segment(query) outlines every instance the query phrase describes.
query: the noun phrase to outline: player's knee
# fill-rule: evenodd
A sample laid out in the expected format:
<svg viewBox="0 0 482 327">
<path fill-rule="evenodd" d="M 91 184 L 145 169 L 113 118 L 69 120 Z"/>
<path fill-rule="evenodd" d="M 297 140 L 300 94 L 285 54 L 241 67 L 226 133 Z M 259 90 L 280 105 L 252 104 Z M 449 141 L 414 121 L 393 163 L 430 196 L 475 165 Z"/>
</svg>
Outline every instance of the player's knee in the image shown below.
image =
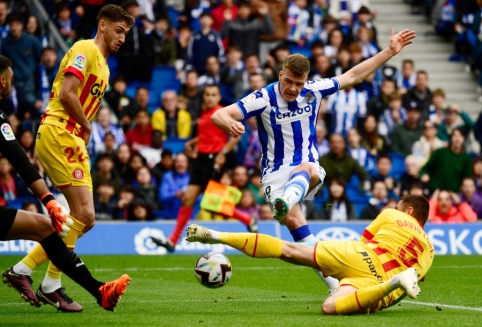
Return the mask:
<svg viewBox="0 0 482 327">
<path fill-rule="evenodd" d="M 191 197 L 187 196 L 183 196 L 181 200 L 183 208 L 184 207 L 191 208 L 194 204 L 195 199 L 191 199 Z"/>
<path fill-rule="evenodd" d="M 40 214 L 38 218 L 37 216 L 35 220 L 35 226 L 32 226 L 31 231 L 35 233 L 35 235 L 38 239 L 34 241 L 40 241 L 44 239 L 55 231 L 53 227 L 50 219 L 46 219 L 46 217 Z"/>
<path fill-rule="evenodd" d="M 324 302 L 321 309 L 324 315 L 336 315 L 335 302 L 333 299 L 329 298 L 324 301 Z"/>
<path fill-rule="evenodd" d="M 79 216 L 77 217 L 74 216 L 74 218 L 80 221 L 85 225 L 84 229 L 84 233 L 88 231 L 94 227 L 95 223 L 95 209 L 88 206 L 85 206 Z"/>
</svg>

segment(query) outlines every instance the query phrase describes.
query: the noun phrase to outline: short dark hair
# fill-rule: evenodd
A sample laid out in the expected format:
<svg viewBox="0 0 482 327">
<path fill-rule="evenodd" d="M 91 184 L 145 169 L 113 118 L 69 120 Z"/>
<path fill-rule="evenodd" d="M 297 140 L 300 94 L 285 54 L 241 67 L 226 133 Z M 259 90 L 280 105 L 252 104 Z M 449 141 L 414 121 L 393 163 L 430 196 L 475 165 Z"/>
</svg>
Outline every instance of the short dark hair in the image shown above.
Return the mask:
<svg viewBox="0 0 482 327">
<path fill-rule="evenodd" d="M 111 22 L 126 22 L 131 27 L 134 23 L 134 18 L 125 11 L 122 7 L 113 4 L 109 4 L 102 7 L 97 17 L 97 23 L 99 23 L 101 19 L 102 20 L 107 20 Z"/>
<path fill-rule="evenodd" d="M 312 50 L 316 48 L 324 48 L 324 47 L 323 43 L 319 40 L 317 40 L 313 42 L 310 47 L 310 50 Z"/>
<path fill-rule="evenodd" d="M 29 206 L 33 205 L 37 207 L 38 210 L 37 204 L 35 202 L 31 201 L 26 201 L 22 203 L 22 210 L 26 210 Z"/>
<path fill-rule="evenodd" d="M 380 160 L 381 162 L 381 159 L 388 159 L 391 163 L 392 161 L 392 160 L 388 155 L 382 154 L 377 158 L 376 162 L 377 164 Z"/>
<path fill-rule="evenodd" d="M 173 152 L 172 151 L 168 149 L 164 149 L 161 154 L 161 158 L 164 157 L 170 156 L 171 157 L 173 156 Z"/>
<path fill-rule="evenodd" d="M 12 13 L 8 15 L 6 19 L 7 23 L 9 24 L 13 22 L 19 22 L 23 24 L 24 24 L 24 22 L 23 17 L 16 13 Z"/>
<path fill-rule="evenodd" d="M 212 19 L 212 16 L 210 12 L 208 11 L 203 11 L 200 16 L 200 20 L 201 19 L 204 17 L 208 17 Z"/>
<path fill-rule="evenodd" d="M 363 14 L 371 14 L 370 10 L 365 6 L 364 6 L 360 7 L 360 8 L 358 12 L 358 15 Z"/>
<path fill-rule="evenodd" d="M 114 160 L 111 155 L 106 153 L 103 153 L 99 155 L 96 160 L 96 164 L 98 164 L 100 161 L 105 160 L 109 160 L 113 162 L 114 162 Z"/>
<path fill-rule="evenodd" d="M 460 133 L 464 138 L 464 142 L 467 138 L 467 136 L 465 130 L 464 131 L 463 127 L 459 126 L 459 127 L 454 128 L 451 134 L 450 133 L 450 138 L 449 143 L 451 146 L 452 138 L 453 136 L 456 131 Z"/>
<path fill-rule="evenodd" d="M 207 88 L 211 88 L 213 87 L 217 89 L 220 94 L 221 94 L 220 86 L 216 84 L 208 84 L 204 86 L 203 94 L 204 96 L 204 93 Z"/>
<path fill-rule="evenodd" d="M 399 203 L 406 204 L 410 206 L 414 209 L 413 216 L 418 221 L 423 225 L 427 222 L 430 206 L 428 201 L 425 197 L 421 195 L 416 195 L 410 194 L 400 197 Z"/>
<path fill-rule="evenodd" d="M 10 67 L 12 67 L 12 63 L 9 58 L 6 57 L 2 55 L 0 55 L 0 74 L 2 74 Z"/>
<path fill-rule="evenodd" d="M 43 48 L 41 52 L 41 54 L 42 56 L 45 52 L 50 51 L 55 52 L 53 53 L 57 54 L 57 51 L 52 47 L 48 46 L 44 48 Z"/>
<path fill-rule="evenodd" d="M 413 68 L 414 64 L 413 60 L 410 59 L 406 59 L 402 61 L 402 67 L 406 64 L 411 64 Z"/>
<path fill-rule="evenodd" d="M 310 63 L 308 59 L 304 56 L 300 54 L 293 54 L 288 56 L 287 56 L 283 63 L 283 69 L 281 70 L 285 71 L 288 70 L 296 76 L 300 77 L 308 74 L 310 70 Z"/>
</svg>

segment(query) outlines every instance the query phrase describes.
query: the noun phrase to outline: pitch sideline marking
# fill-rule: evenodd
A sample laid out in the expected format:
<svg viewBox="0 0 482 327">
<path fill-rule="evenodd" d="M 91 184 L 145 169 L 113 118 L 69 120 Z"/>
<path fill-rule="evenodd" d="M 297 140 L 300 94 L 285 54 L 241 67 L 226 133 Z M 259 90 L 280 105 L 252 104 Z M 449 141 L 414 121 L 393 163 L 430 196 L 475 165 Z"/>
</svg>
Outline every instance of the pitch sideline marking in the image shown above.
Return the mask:
<svg viewBox="0 0 482 327">
<path fill-rule="evenodd" d="M 442 304 L 427 302 L 412 301 L 408 300 L 403 300 L 402 303 L 417 305 L 434 306 L 453 309 L 464 310 L 475 311 L 482 312 L 482 308 L 478 307 L 470 307 L 455 305 Z"/>
</svg>

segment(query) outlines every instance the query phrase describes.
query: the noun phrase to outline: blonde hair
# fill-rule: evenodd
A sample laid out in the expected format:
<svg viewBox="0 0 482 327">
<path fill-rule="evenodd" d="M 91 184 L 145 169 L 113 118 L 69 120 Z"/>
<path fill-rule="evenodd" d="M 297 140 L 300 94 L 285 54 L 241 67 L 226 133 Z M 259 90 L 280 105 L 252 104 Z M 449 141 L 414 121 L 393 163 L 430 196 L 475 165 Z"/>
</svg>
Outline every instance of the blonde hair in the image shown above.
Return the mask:
<svg viewBox="0 0 482 327">
<path fill-rule="evenodd" d="M 288 56 L 287 56 L 283 63 L 283 67 L 282 70 L 284 73 L 287 69 L 288 70 L 296 76 L 303 76 L 308 74 L 310 70 L 310 64 L 308 59 L 304 56 L 300 54 L 293 54 Z"/>
</svg>

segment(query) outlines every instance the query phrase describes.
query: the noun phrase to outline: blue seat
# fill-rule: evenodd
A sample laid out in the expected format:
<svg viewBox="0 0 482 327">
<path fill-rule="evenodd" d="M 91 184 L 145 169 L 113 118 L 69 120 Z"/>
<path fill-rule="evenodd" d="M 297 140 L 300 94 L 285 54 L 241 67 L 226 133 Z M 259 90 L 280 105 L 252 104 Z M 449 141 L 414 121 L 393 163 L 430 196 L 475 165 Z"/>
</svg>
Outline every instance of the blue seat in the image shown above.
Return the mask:
<svg viewBox="0 0 482 327">
<path fill-rule="evenodd" d="M 170 150 L 175 154 L 179 153 L 184 151 L 184 146 L 188 139 L 181 139 L 173 137 L 170 137 L 169 139 L 168 137 L 164 143 L 163 148 L 166 149 Z"/>
<path fill-rule="evenodd" d="M 358 219 L 363 219 L 363 217 L 361 217 L 362 212 L 365 207 L 369 204 L 368 201 L 366 202 L 353 202 L 354 206 L 355 206 L 356 214 Z"/>
<path fill-rule="evenodd" d="M 404 174 L 406 172 L 405 165 L 404 160 L 405 162 L 405 158 L 402 154 L 391 152 L 389 155 L 392 161 L 392 168 L 391 173 L 397 178 Z"/>
<path fill-rule="evenodd" d="M 311 53 L 309 48 L 296 45 L 290 45 L 289 47 L 291 54 L 300 54 L 305 56 L 309 58 L 311 57 Z"/>
<path fill-rule="evenodd" d="M 154 90 L 165 89 L 165 85 L 170 85 L 174 84 L 179 85 L 179 81 L 176 78 L 176 71 L 174 67 L 164 66 L 155 66 L 153 70 L 150 86 L 150 88 Z"/>
<path fill-rule="evenodd" d="M 110 82 L 112 82 L 112 80 L 120 74 L 119 66 L 118 61 L 116 56 L 112 55 L 107 58 L 107 62 L 109 67 L 110 73 Z"/>
</svg>

